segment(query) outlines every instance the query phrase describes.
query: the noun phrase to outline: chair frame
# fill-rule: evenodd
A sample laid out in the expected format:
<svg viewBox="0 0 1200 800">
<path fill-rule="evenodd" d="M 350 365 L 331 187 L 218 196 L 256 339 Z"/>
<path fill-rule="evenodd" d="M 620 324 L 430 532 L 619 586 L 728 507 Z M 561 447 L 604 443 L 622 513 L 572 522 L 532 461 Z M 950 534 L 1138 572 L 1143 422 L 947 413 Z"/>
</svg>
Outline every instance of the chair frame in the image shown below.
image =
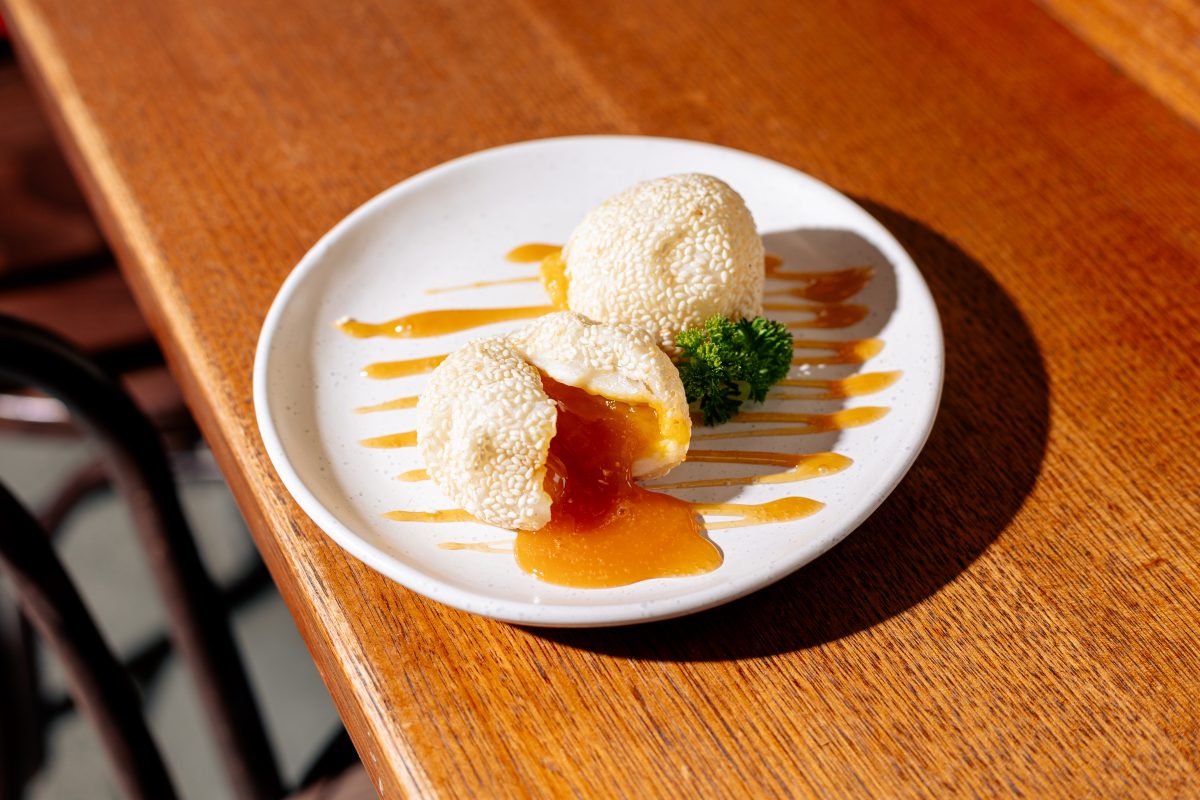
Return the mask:
<svg viewBox="0 0 1200 800">
<path fill-rule="evenodd" d="M 258 800 L 281 797 L 284 793 L 282 780 L 224 610 L 221 595 L 202 562 L 179 502 L 173 474 L 156 430 L 117 383 L 77 349 L 58 336 L 14 318 L 0 315 L 0 377 L 35 388 L 63 402 L 91 437 L 101 445 L 111 483 L 126 502 L 165 605 L 174 645 L 192 672 L 225 769 L 237 797 Z M 7 504 L 0 519 L 17 513 Z M 100 725 L 106 738 L 117 729 Z M 18 515 L 13 525 L 25 533 Z"/>
<path fill-rule="evenodd" d="M 0 519 L 6 520 L 6 535 L 0 537 L 0 565 L 15 585 L 24 613 L 58 657 L 68 675 L 74 699 L 95 726 L 127 794 L 137 800 L 173 800 L 177 795 L 164 763 L 145 722 L 137 692 L 120 662 L 109 648 L 56 555 L 44 530 L 7 489 L 0 483 Z"/>
</svg>

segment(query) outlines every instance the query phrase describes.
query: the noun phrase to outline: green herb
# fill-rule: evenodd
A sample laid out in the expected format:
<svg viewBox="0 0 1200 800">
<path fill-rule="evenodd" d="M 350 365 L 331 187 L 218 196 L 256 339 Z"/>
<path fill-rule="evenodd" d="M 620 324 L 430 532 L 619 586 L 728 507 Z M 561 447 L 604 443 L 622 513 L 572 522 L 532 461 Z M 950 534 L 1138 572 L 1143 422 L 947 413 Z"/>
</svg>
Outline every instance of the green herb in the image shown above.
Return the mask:
<svg viewBox="0 0 1200 800">
<path fill-rule="evenodd" d="M 728 421 L 739 409 L 745 399 L 760 403 L 764 401 L 769 388 L 786 376 L 793 356 L 792 336 L 784 324 L 761 317 L 735 322 L 720 316 L 713 316 L 701 327 L 687 329 L 678 334 L 675 344 L 684 352 L 678 368 L 689 403 L 698 403 L 706 425 L 718 425 Z"/>
</svg>

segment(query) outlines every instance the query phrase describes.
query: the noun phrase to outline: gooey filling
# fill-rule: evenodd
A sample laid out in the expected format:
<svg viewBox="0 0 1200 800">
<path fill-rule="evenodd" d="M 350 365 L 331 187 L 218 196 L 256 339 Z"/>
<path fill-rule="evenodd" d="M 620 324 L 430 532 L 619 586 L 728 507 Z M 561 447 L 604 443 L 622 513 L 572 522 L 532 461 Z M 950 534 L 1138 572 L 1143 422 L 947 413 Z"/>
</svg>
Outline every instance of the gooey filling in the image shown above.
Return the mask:
<svg viewBox="0 0 1200 800">
<path fill-rule="evenodd" d="M 521 568 L 550 583 L 578 587 L 616 587 L 648 579 L 703 574 L 721 564 L 721 553 L 703 534 L 702 523 L 689 503 L 639 487 L 632 475 L 633 464 L 654 446 L 660 434 L 655 410 L 606 399 L 542 376 L 544 390 L 559 406 L 556 434 L 550 444 L 545 487 L 552 498 L 551 521 L 539 531 L 519 531 L 514 552 Z"/>
</svg>

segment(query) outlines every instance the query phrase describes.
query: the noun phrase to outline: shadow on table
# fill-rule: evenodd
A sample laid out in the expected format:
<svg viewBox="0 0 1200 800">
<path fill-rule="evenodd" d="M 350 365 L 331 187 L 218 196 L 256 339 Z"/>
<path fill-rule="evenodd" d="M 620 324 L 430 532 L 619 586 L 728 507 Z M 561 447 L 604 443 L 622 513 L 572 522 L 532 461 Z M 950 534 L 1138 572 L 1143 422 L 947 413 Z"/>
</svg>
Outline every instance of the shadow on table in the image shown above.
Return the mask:
<svg viewBox="0 0 1200 800">
<path fill-rule="evenodd" d="M 946 347 L 945 380 L 939 417 L 925 449 L 903 482 L 871 518 L 834 549 L 790 577 L 734 603 L 682 619 L 616 629 L 571 630 L 529 629 L 530 633 L 570 646 L 630 658 L 682 661 L 720 660 L 776 654 L 818 645 L 861 631 L 913 607 L 951 582 L 1001 534 L 1031 491 L 1040 469 L 1048 432 L 1048 383 L 1038 346 L 1019 309 L 982 266 L 938 233 L 889 208 L 861 198 L 857 201 L 885 225 L 910 253 L 929 284 L 941 315 Z"/>
</svg>

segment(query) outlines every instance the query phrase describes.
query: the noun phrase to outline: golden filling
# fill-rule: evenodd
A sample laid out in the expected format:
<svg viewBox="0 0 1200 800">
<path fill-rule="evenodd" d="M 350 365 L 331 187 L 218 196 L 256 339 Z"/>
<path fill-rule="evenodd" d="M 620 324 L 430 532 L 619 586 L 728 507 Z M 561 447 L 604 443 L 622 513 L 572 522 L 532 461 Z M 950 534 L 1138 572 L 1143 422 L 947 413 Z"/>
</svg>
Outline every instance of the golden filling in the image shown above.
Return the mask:
<svg viewBox="0 0 1200 800">
<path fill-rule="evenodd" d="M 653 449 L 660 435 L 657 414 L 650 408 L 608 400 L 542 376 L 544 391 L 559 405 L 556 433 L 550 444 L 545 487 L 553 499 L 551 521 L 538 531 L 519 531 L 514 552 L 521 568 L 550 583 L 579 587 L 614 587 L 647 579 L 701 574 L 715 569 L 722 562 L 719 550 L 704 536 L 701 521 L 688 503 L 638 486 L 632 476 L 633 463 Z"/>
</svg>

